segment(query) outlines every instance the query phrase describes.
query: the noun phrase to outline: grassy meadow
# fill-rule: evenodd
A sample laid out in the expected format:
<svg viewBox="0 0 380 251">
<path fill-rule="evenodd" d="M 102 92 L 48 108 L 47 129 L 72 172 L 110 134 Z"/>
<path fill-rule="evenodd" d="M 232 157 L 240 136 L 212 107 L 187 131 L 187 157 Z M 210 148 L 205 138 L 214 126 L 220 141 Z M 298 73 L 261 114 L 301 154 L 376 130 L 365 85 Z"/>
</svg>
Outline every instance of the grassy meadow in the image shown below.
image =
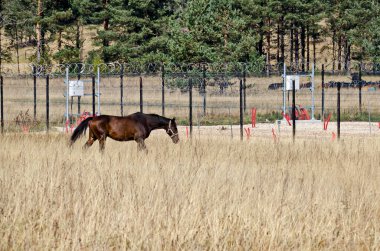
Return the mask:
<svg viewBox="0 0 380 251">
<path fill-rule="evenodd" d="M 273 140 L 259 139 L 241 142 L 227 138 L 205 138 L 189 140 L 183 139 L 176 145 L 161 131 L 156 131 L 146 142 L 149 152 L 145 154 L 137 151 L 137 145 L 133 142 L 123 143 L 107 140 L 105 153 L 100 156 L 97 142 L 87 151 L 82 150 L 83 138 L 77 142 L 71 150 L 68 146 L 68 136 L 61 134 L 7 134 L 0 137 L 0 250 L 118 250 L 122 249 L 141 250 L 370 250 L 380 249 L 380 200 L 379 185 L 380 145 L 378 137 L 352 138 L 335 142 L 312 139 L 292 141 L 285 139 L 274 145 Z"/>
</svg>

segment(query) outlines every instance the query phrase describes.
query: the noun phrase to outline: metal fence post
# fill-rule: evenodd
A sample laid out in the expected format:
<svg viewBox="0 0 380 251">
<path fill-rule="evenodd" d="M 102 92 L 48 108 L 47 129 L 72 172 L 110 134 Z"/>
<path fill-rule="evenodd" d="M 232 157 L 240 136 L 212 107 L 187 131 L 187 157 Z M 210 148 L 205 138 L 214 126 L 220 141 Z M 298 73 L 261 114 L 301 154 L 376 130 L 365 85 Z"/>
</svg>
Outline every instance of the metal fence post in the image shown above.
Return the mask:
<svg viewBox="0 0 380 251">
<path fill-rule="evenodd" d="M 98 115 L 102 114 L 101 113 L 100 100 L 100 82 L 101 84 L 100 76 L 101 78 L 100 72 L 100 68 L 101 67 L 97 66 L 97 82 L 96 80 L 97 86 L 97 96 L 98 94 L 97 98 L 98 102 L 97 107 L 98 105 Z"/>
<path fill-rule="evenodd" d="M 121 115 L 122 117 L 124 113 L 123 110 L 123 80 L 124 70 L 124 66 L 122 63 L 121 67 L 120 76 L 120 109 Z"/>
<path fill-rule="evenodd" d="M 47 132 L 49 132 L 49 74 L 47 74 L 46 77 L 46 124 Z"/>
<path fill-rule="evenodd" d="M 77 97 L 78 105 L 78 116 L 80 116 L 81 112 L 81 96 L 79 96 Z M 79 72 L 78 77 L 78 81 L 79 81 L 81 77 Z"/>
<path fill-rule="evenodd" d="M 240 139 L 243 140 L 243 92 L 243 81 L 244 80 L 240 79 L 239 90 L 239 101 L 240 120 Z"/>
<path fill-rule="evenodd" d="M 312 66 L 311 83 L 311 87 L 312 101 L 311 116 L 311 120 L 315 120 L 315 100 L 314 96 L 315 86 L 314 80 L 315 70 L 315 66 L 313 62 Z"/>
<path fill-rule="evenodd" d="M 207 115 L 206 114 L 206 68 L 204 64 L 203 67 L 203 74 L 202 87 L 201 92 L 202 90 L 203 100 L 203 116 Z"/>
<path fill-rule="evenodd" d="M 296 127 L 296 118 L 295 109 L 296 111 L 295 103 L 296 105 L 295 96 L 295 81 L 293 78 L 292 83 L 292 122 L 293 122 L 292 126 L 293 132 L 292 131 L 293 138 L 293 142 L 295 141 Z"/>
<path fill-rule="evenodd" d="M 324 64 L 322 64 L 322 116 L 321 120 L 325 121 L 324 120 L 324 116 L 325 102 L 325 92 L 324 87 L 325 89 L 325 82 L 324 84 L 325 78 L 324 80 L 325 75 Z"/>
<path fill-rule="evenodd" d="M 362 78 L 361 65 L 359 68 L 359 74 L 358 78 L 359 82 L 359 110 L 361 114 L 362 112 Z"/>
<path fill-rule="evenodd" d="M 68 123 L 69 121 L 69 94 L 70 90 L 69 85 L 69 70 L 68 65 L 65 69 L 65 75 L 66 91 L 66 121 L 64 122 Z"/>
<path fill-rule="evenodd" d="M 93 116 L 95 116 L 96 115 L 95 110 L 95 77 L 96 76 L 92 75 L 92 104 Z"/>
<path fill-rule="evenodd" d="M 243 78 L 243 102 L 244 114 L 246 111 L 246 105 L 247 107 L 246 102 L 246 70 L 244 65 Z"/>
<path fill-rule="evenodd" d="M 192 135 L 193 120 L 192 103 L 192 80 L 193 79 L 189 78 L 189 120 L 190 134 L 190 138 Z"/>
<path fill-rule="evenodd" d="M 141 75 L 139 79 L 140 89 L 140 111 L 142 114 L 143 110 L 143 84 Z"/>
<path fill-rule="evenodd" d="M 340 96 L 341 82 L 338 82 L 337 89 L 337 136 L 339 140 L 340 138 L 340 119 L 341 121 L 340 114 Z"/>
<path fill-rule="evenodd" d="M 287 113 L 286 109 L 287 111 L 286 104 L 286 65 L 284 62 L 283 69 L 283 87 L 282 85 L 283 93 L 283 105 L 282 109 L 283 115 L 283 119 L 285 119 L 285 114 Z"/>
<path fill-rule="evenodd" d="M 1 115 L 0 113 L 1 117 L 1 133 L 5 132 L 4 131 L 4 116 L 3 109 L 4 111 L 3 104 L 3 76 L 0 76 L 0 109 Z"/>
<path fill-rule="evenodd" d="M 33 65 L 33 96 L 34 104 L 33 109 L 34 121 L 36 121 L 36 109 L 37 105 L 36 88 L 36 81 L 37 83 L 36 74 L 36 67 L 37 66 Z"/>
<path fill-rule="evenodd" d="M 162 63 L 161 72 L 161 81 L 162 79 L 161 86 L 162 102 L 162 116 L 165 116 L 165 69 L 163 64 Z"/>
</svg>

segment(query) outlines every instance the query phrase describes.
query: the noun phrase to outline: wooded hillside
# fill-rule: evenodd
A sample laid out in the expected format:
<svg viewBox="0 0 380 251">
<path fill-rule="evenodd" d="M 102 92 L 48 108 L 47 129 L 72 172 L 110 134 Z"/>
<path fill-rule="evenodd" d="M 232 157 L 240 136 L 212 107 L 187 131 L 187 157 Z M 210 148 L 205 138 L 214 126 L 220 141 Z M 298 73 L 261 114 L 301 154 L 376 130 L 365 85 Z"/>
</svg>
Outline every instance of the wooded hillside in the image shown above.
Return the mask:
<svg viewBox="0 0 380 251">
<path fill-rule="evenodd" d="M 329 61 L 337 71 L 345 69 L 350 61 L 378 62 L 380 55 L 380 6 L 377 1 L 365 0 L 197 0 L 170 0 L 166 1 L 150 0 L 4 0 L 0 1 L 1 20 L 1 61 L 19 62 L 21 48 L 29 48 L 32 52 L 28 57 L 28 61 L 37 63 L 102 62 L 122 61 L 127 62 L 183 62 L 188 63 L 211 62 L 260 62 L 268 64 L 287 63 L 300 65 L 301 70 L 309 69 L 311 63 L 323 63 L 315 61 Z M 92 29 L 94 36 L 88 36 L 84 31 Z"/>
</svg>

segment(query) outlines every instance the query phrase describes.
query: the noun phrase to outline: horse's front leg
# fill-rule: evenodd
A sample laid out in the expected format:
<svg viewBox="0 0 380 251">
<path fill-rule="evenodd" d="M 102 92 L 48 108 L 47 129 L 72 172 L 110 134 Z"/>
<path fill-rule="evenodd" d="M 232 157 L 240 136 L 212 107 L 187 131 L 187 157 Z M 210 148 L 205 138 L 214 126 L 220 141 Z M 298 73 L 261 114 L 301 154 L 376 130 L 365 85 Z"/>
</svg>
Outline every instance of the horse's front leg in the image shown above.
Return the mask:
<svg viewBox="0 0 380 251">
<path fill-rule="evenodd" d="M 139 138 L 134 141 L 136 141 L 138 145 L 138 149 L 139 151 L 143 151 L 147 152 L 147 150 L 144 140 L 145 139 Z"/>
</svg>

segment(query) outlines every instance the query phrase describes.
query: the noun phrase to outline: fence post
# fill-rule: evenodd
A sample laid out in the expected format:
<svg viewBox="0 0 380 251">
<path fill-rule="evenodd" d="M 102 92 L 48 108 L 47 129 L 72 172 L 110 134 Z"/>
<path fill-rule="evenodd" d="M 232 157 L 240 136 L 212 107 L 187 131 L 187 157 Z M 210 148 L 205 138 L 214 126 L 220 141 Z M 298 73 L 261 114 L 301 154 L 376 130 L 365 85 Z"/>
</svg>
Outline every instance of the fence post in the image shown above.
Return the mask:
<svg viewBox="0 0 380 251">
<path fill-rule="evenodd" d="M 162 116 L 165 116 L 165 71 L 164 64 L 162 64 L 161 73 L 162 71 L 161 81 L 162 79 L 162 87 L 161 85 L 162 89 L 161 91 L 162 93 Z"/>
<path fill-rule="evenodd" d="M 204 64 L 203 66 L 203 75 L 202 86 L 203 84 L 202 88 L 203 102 L 203 116 L 207 115 L 206 114 L 206 68 Z"/>
<path fill-rule="evenodd" d="M 287 110 L 286 105 L 286 65 L 284 62 L 283 69 L 283 87 L 282 85 L 283 91 L 283 108 L 282 106 L 283 114 L 283 119 L 285 119 L 285 115 L 287 111 L 285 110 Z"/>
<path fill-rule="evenodd" d="M 66 84 L 66 119 L 65 123 L 68 123 L 69 121 L 69 89 L 70 91 L 69 84 L 69 70 L 68 66 L 66 66 L 65 71 L 65 81 L 64 81 Z"/>
<path fill-rule="evenodd" d="M 246 111 L 246 70 L 244 65 L 243 76 L 243 102 L 244 114 Z"/>
<path fill-rule="evenodd" d="M 78 100 L 77 98 L 78 102 L 78 116 L 80 116 L 81 112 L 81 96 L 78 96 Z M 79 82 L 81 75 L 80 77 L 80 73 L 78 73 L 78 80 Z"/>
<path fill-rule="evenodd" d="M 33 109 L 34 121 L 36 121 L 36 106 L 37 108 L 36 93 L 36 67 L 37 66 L 33 65 L 33 90 L 34 104 Z"/>
<path fill-rule="evenodd" d="M 339 140 L 340 138 L 340 118 L 341 120 L 340 115 L 340 96 L 341 82 L 338 82 L 337 89 L 337 136 Z"/>
<path fill-rule="evenodd" d="M 239 92 L 239 102 L 240 120 L 239 118 L 240 124 L 240 139 L 243 140 L 243 92 L 243 81 L 240 77 Z"/>
<path fill-rule="evenodd" d="M 143 85 L 142 78 L 140 75 L 139 79 L 140 91 L 140 111 L 142 114 L 143 110 Z"/>
<path fill-rule="evenodd" d="M 49 132 L 49 74 L 47 74 L 46 77 L 46 124 L 47 132 Z"/>
<path fill-rule="evenodd" d="M 192 131 L 193 121 L 192 114 L 193 116 L 192 111 L 192 80 L 193 79 L 189 78 L 189 120 L 190 134 L 190 138 L 192 135 Z"/>
<path fill-rule="evenodd" d="M 322 116 L 321 120 L 325 121 L 324 120 L 324 113 L 325 105 L 324 107 L 325 103 L 325 89 L 324 91 L 325 85 L 325 73 L 324 64 L 322 64 Z"/>
<path fill-rule="evenodd" d="M 360 64 L 359 71 L 359 78 L 358 76 L 359 80 L 358 78 L 359 82 L 359 110 L 361 114 L 362 112 L 362 77 L 361 66 Z"/>
<path fill-rule="evenodd" d="M 0 105 L 1 115 L 0 113 L 1 117 L 1 133 L 5 132 L 4 131 L 4 121 L 3 104 L 3 77 L 4 76 L 0 75 Z"/>
<path fill-rule="evenodd" d="M 292 83 L 292 122 L 293 122 L 292 126 L 293 132 L 292 131 L 293 138 L 293 142 L 295 141 L 296 127 L 296 118 L 295 109 L 296 111 L 295 104 L 296 104 L 295 97 L 295 81 L 293 78 Z"/>
<path fill-rule="evenodd" d="M 121 63 L 120 79 L 120 108 L 121 116 L 123 116 L 123 81 L 124 69 L 124 65 L 122 64 Z"/>
<path fill-rule="evenodd" d="M 101 75 L 100 74 L 100 68 L 101 67 L 97 66 L 97 82 L 96 80 L 97 84 L 97 93 L 98 97 L 97 95 L 98 105 L 97 103 L 98 109 L 98 115 L 102 114 L 101 113 L 100 100 L 100 82 L 101 84 L 100 79 Z"/>
<path fill-rule="evenodd" d="M 95 116 L 95 77 L 96 76 L 92 75 L 92 104 L 93 116 Z"/>
</svg>

